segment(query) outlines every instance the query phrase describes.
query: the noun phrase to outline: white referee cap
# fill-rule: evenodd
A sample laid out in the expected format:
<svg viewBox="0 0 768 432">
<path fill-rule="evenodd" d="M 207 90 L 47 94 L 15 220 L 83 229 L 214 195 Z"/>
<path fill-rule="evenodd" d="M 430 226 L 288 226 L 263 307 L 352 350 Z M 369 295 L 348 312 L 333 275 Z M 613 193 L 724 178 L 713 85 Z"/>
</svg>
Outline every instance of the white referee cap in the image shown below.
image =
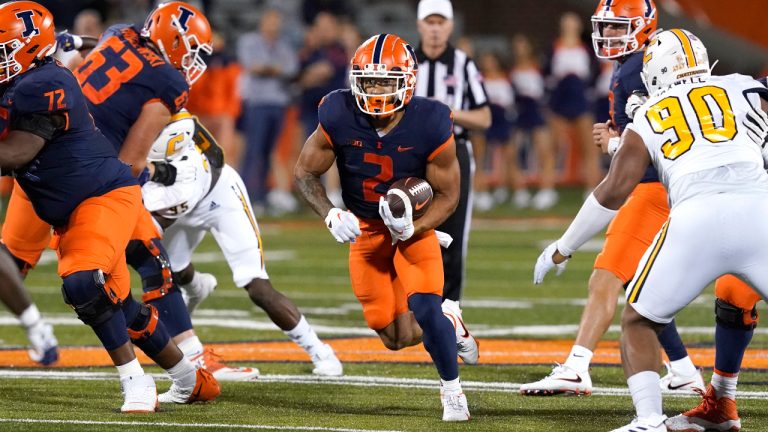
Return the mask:
<svg viewBox="0 0 768 432">
<path fill-rule="evenodd" d="M 448 0 L 421 0 L 418 5 L 417 14 L 418 20 L 423 20 L 432 15 L 439 15 L 444 17 L 447 19 L 453 19 L 453 10 L 451 2 Z"/>
</svg>

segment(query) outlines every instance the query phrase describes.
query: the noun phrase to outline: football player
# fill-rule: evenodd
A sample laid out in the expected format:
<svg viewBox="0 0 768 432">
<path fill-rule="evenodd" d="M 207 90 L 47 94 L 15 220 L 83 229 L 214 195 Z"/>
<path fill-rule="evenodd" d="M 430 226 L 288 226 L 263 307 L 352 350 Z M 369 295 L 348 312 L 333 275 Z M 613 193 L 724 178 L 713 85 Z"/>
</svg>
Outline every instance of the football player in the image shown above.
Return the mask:
<svg viewBox="0 0 768 432">
<path fill-rule="evenodd" d="M 749 283 L 765 298 L 768 294 L 768 269 L 763 265 L 768 246 L 768 229 L 762 216 L 768 217 L 768 176 L 763 166 L 768 158 L 764 148 L 764 136 L 757 143 L 741 124 L 747 123 L 749 114 L 768 105 L 759 98 L 767 90 L 755 80 L 741 75 L 711 77 L 707 51 L 703 43 L 688 31 L 675 29 L 654 35 L 645 51 L 641 76 L 651 97 L 635 113 L 635 121 L 625 129 L 607 177 L 587 200 L 564 235 L 543 251 L 536 264 L 534 280 L 540 283 L 548 271 L 557 266 L 563 269 L 568 256 L 606 226 L 642 178 L 648 164 L 653 162 L 668 192 L 671 208 L 670 215 L 643 256 L 626 293 L 627 302 L 622 318 L 622 361 L 638 417 L 629 425 L 615 430 L 619 432 L 668 430 L 664 423 L 658 366 L 660 359 L 656 333 L 674 318 L 675 314 L 696 298 L 707 285 L 723 274 L 732 274 Z M 739 418 L 725 418 L 715 425 L 692 425 L 684 430 L 740 430 Z M 713 403 L 735 412 L 735 402 L 727 397 L 718 398 L 713 394 L 708 400 Z"/>
<path fill-rule="evenodd" d="M 470 417 L 466 398 L 461 388 L 457 360 L 457 340 L 453 324 L 441 311 L 443 275 L 440 245 L 434 229 L 454 211 L 458 202 L 459 170 L 452 130 L 451 110 L 442 103 L 413 95 L 417 64 L 414 51 L 405 41 L 393 34 L 380 34 L 365 41 L 357 50 L 351 62 L 350 75 L 351 90 L 337 90 L 326 95 L 318 108 L 319 124 L 304 145 L 294 172 L 298 189 L 316 213 L 325 218 L 325 224 L 338 243 L 350 243 L 349 267 L 353 291 L 360 302 L 368 326 L 376 331 L 387 348 L 397 350 L 423 342 L 440 375 L 444 421 L 467 421 Z M 410 176 L 425 178 L 434 190 L 434 200 L 422 217 L 414 222 L 410 202 L 405 200 L 405 214 L 395 218 L 383 196 L 396 180 Z M 339 170 L 344 202 L 349 212 L 333 206 L 319 178 L 335 161 Z"/>
<path fill-rule="evenodd" d="M 32 1 L 17 1 L 0 5 L 0 46 L 4 55 L 0 64 L 2 139 L 0 143 L 0 164 L 4 171 L 10 170 L 16 179 L 17 196 L 23 196 L 41 223 L 55 229 L 53 243 L 59 257 L 58 272 L 63 281 L 62 292 L 65 302 L 73 308 L 79 319 L 92 328 L 117 367 L 125 400 L 121 412 L 154 412 L 159 404 L 154 379 L 145 374 L 133 351 L 134 344 L 168 372 L 173 382 L 171 388 L 184 403 L 212 400 L 220 393 L 219 385 L 207 370 L 194 368 L 171 339 L 154 306 L 136 303 L 130 295 L 130 278 L 125 261 L 124 252 L 142 210 L 140 189 L 128 166 L 118 160 L 116 151 L 94 125 L 83 93 L 72 73 L 51 58 L 55 45 L 53 17 L 47 9 Z"/>
<path fill-rule="evenodd" d="M 616 298 L 631 278 L 643 253 L 652 241 L 655 234 L 668 216 L 667 196 L 654 168 L 651 164 L 644 177 L 608 228 L 604 245 L 594 264 L 594 270 L 589 280 L 588 296 L 575 342 L 564 364 L 556 366 L 550 375 L 538 381 L 520 386 L 523 395 L 553 395 L 565 393 L 591 394 L 592 388 L 589 366 L 597 344 L 612 322 L 616 307 Z M 594 142 L 611 155 L 615 153 L 619 135 L 631 120 L 625 113 L 626 100 L 636 91 L 646 91 L 640 77 L 644 48 L 649 37 L 657 28 L 656 6 L 652 0 L 602 0 L 592 17 L 593 29 L 592 37 L 595 54 L 600 58 L 616 60 L 616 64 L 611 80 L 609 97 L 611 121 L 595 124 L 593 130 Z M 701 375 L 689 357 L 673 322 L 658 336 L 670 360 L 669 372 L 661 382 L 667 390 L 684 390 L 703 389 L 704 385 Z"/>
<path fill-rule="evenodd" d="M 192 254 L 208 231 L 213 235 L 223 252 L 232 272 L 235 285 L 245 290 L 254 304 L 263 309 L 277 326 L 307 352 L 315 366 L 313 371 L 315 375 L 340 376 L 344 369 L 330 346 L 323 343 L 293 302 L 273 287 L 266 271 L 260 231 L 249 202 L 246 189 L 238 173 L 228 165 L 221 167 L 211 163 L 195 144 L 196 129 L 202 128 L 197 119 L 185 110 L 172 117 L 171 122 L 154 142 L 149 154 L 149 161 L 171 163 L 179 172 L 194 169 L 194 176 L 185 176 L 189 181 L 177 181 L 170 186 L 150 180 L 142 188 L 145 206 L 164 229 L 163 242 L 169 253 L 171 268 L 178 271 L 174 277 L 180 283 L 190 314 L 216 287 L 216 279 L 213 275 L 196 271 L 191 262 Z"/>
</svg>

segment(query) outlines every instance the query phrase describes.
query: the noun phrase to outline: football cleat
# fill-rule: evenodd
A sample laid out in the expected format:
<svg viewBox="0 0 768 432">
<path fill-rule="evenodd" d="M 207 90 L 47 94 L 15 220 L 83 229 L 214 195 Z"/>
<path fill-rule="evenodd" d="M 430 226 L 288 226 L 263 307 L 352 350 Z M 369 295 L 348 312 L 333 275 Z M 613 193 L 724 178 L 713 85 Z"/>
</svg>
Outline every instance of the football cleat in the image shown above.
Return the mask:
<svg viewBox="0 0 768 432">
<path fill-rule="evenodd" d="M 197 402 L 203 402 L 212 401 L 222 393 L 218 382 L 210 372 L 203 368 L 198 368 L 196 371 L 196 379 L 193 387 L 183 387 L 174 382 L 168 391 L 159 395 L 158 400 L 163 403 L 168 403 L 187 404 Z"/>
<path fill-rule="evenodd" d="M 703 392 L 705 390 L 705 386 L 703 378 L 701 374 L 701 370 L 697 370 L 695 374 L 690 376 L 685 376 L 675 373 L 672 369 L 669 363 L 665 362 L 668 374 L 661 378 L 660 385 L 663 392 L 682 392 L 695 393 L 697 388 Z"/>
<path fill-rule="evenodd" d="M 666 416 L 658 414 L 643 418 L 635 418 L 630 424 L 617 429 L 612 430 L 611 432 L 667 432 L 664 422 L 667 418 Z"/>
<path fill-rule="evenodd" d="M 465 364 L 472 365 L 477 365 L 479 358 L 479 343 L 471 334 L 462 320 L 461 311 L 457 302 L 450 300 L 444 300 L 442 304 L 442 312 L 451 322 L 455 330 L 457 343 L 458 356 L 462 359 Z"/>
<path fill-rule="evenodd" d="M 191 315 L 199 304 L 211 294 L 217 286 L 217 280 L 214 275 L 207 273 L 203 273 L 195 271 L 194 279 L 188 284 L 180 285 L 183 299 L 188 309 L 189 314 Z"/>
<path fill-rule="evenodd" d="M 681 414 L 671 418 L 666 421 L 666 426 L 669 431 L 702 432 L 707 431 L 728 431 L 735 432 L 739 431 L 741 426 L 738 414 L 735 400 L 724 397 L 718 399 L 711 384 L 707 386 L 706 392 L 696 389 L 695 390 L 702 395 L 702 400 L 698 406 Z"/>
<path fill-rule="evenodd" d="M 49 324 L 41 322 L 31 327 L 27 331 L 27 335 L 31 346 L 28 352 L 30 359 L 44 366 L 48 366 L 58 361 L 59 356 L 58 349 L 58 342 L 53 332 L 53 327 Z"/>
<path fill-rule="evenodd" d="M 443 421 L 457 422 L 460 421 L 467 421 L 471 418 L 466 397 L 463 392 L 449 395 L 441 392 L 441 401 L 443 408 Z"/>
<path fill-rule="evenodd" d="M 219 381 L 251 381 L 256 380 L 259 376 L 259 369 L 250 367 L 231 367 L 221 362 L 221 356 L 215 353 L 212 349 L 206 348 L 203 353 L 191 358 L 190 361 L 198 367 L 206 369 L 213 374 L 214 378 Z"/>
<path fill-rule="evenodd" d="M 316 353 L 311 358 L 314 365 L 313 374 L 321 376 L 341 376 L 343 373 L 343 368 L 342 364 L 336 356 L 331 346 L 327 344 L 323 344 L 322 348 Z"/>
<path fill-rule="evenodd" d="M 564 394 L 584 395 L 589 396 L 592 392 L 592 383 L 588 372 L 579 372 L 563 364 L 556 363 L 556 365 L 548 376 L 538 381 L 522 385 L 519 392 L 523 395 L 534 396 L 550 396 Z"/>
<path fill-rule="evenodd" d="M 122 391 L 124 395 L 124 403 L 121 408 L 121 413 L 151 413 L 157 410 L 159 403 L 156 387 L 154 380 L 151 375 L 143 375 L 135 377 L 130 377 L 120 380 Z"/>
</svg>

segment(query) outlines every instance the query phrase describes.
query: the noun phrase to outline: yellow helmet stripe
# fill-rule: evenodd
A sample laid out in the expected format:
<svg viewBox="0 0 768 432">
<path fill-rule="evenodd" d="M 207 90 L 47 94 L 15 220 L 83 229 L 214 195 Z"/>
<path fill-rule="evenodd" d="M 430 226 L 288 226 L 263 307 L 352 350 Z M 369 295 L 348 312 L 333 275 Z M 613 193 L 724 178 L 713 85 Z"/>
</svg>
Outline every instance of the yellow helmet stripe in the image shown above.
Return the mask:
<svg viewBox="0 0 768 432">
<path fill-rule="evenodd" d="M 194 117 L 190 112 L 186 111 L 180 111 L 172 116 L 171 118 L 171 122 L 173 122 L 189 118 L 193 118 Z"/>
<path fill-rule="evenodd" d="M 697 66 L 696 58 L 694 53 L 692 47 L 689 37 L 682 30 L 678 29 L 672 29 L 671 31 L 680 41 L 682 45 L 685 54 L 688 67 L 693 67 Z"/>
</svg>

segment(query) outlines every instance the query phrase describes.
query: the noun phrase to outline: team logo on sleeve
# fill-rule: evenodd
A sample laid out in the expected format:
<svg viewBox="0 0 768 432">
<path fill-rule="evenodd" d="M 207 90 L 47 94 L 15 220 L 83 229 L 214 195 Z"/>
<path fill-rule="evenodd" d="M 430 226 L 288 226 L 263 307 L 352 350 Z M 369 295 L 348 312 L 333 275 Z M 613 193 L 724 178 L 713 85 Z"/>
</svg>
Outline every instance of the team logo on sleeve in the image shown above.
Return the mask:
<svg viewBox="0 0 768 432">
<path fill-rule="evenodd" d="M 27 10 L 25 11 L 17 12 L 16 15 L 17 18 L 21 19 L 26 29 L 20 35 L 25 38 L 40 34 L 40 30 L 35 25 L 32 19 L 34 12 L 31 10 Z"/>
<path fill-rule="evenodd" d="M 184 32 L 189 31 L 188 23 L 190 18 L 194 16 L 195 12 L 182 6 L 179 9 L 180 14 L 177 19 L 180 29 Z"/>
</svg>

